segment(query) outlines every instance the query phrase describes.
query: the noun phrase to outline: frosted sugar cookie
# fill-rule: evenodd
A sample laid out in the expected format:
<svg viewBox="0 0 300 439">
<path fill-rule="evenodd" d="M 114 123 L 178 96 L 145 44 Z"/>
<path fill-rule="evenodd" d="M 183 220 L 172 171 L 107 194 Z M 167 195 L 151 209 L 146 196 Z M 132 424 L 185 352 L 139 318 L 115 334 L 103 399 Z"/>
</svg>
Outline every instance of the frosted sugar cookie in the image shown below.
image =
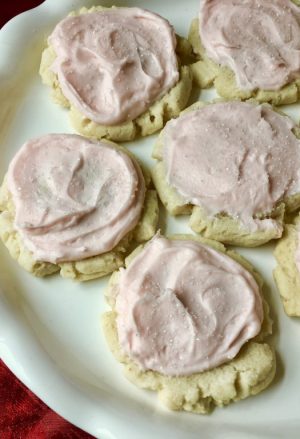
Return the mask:
<svg viewBox="0 0 300 439">
<path fill-rule="evenodd" d="M 194 81 L 202 88 L 214 85 L 219 95 L 228 99 L 248 99 L 253 97 L 260 102 L 269 102 L 275 105 L 292 103 L 298 100 L 300 81 L 300 8 L 294 3 L 300 3 L 287 0 L 205 0 L 202 5 L 199 19 L 193 20 L 189 35 L 189 40 L 199 61 L 192 65 Z"/>
<path fill-rule="evenodd" d="M 123 364 L 126 377 L 139 387 L 157 391 L 162 402 L 173 410 L 183 410 L 199 413 L 207 413 L 215 406 L 222 406 L 258 393 L 269 385 L 275 375 L 275 357 L 272 348 L 262 340 L 271 332 L 271 324 L 266 303 L 261 296 L 262 280 L 249 264 L 233 251 L 227 251 L 220 243 L 190 236 L 176 236 L 171 240 L 157 235 L 147 244 L 138 248 L 126 261 L 126 269 L 113 273 L 106 294 L 113 311 L 104 314 L 103 327 L 109 346 L 116 358 Z"/>
<path fill-rule="evenodd" d="M 300 224 L 299 217 L 297 217 L 293 224 L 286 225 L 282 238 L 278 242 L 275 248 L 274 255 L 277 261 L 277 265 L 273 272 L 275 281 L 276 283 L 281 297 L 285 312 L 290 316 L 300 316 L 300 230 L 299 228 Z"/>
<path fill-rule="evenodd" d="M 175 35 L 173 28 L 168 21 L 156 14 L 140 8 L 105 8 L 100 6 L 89 9 L 83 8 L 77 13 L 73 13 L 58 24 L 48 39 L 48 46 L 43 53 L 40 69 L 40 73 L 44 83 L 52 87 L 54 100 L 64 106 L 70 108 L 70 115 L 73 126 L 79 133 L 89 137 L 104 138 L 119 141 L 131 140 L 140 135 L 145 136 L 153 133 L 162 128 L 165 121 L 177 115 L 186 105 L 191 91 L 192 81 L 189 67 L 180 65 L 180 59 L 191 53 L 191 47 L 187 41 Z"/>
<path fill-rule="evenodd" d="M 122 266 L 132 241 L 142 242 L 151 238 L 155 232 L 158 219 L 158 205 L 155 191 L 149 188 L 150 181 L 149 176 L 145 179 L 138 163 L 124 148 L 107 141 L 95 142 L 76 135 L 51 134 L 28 141 L 23 145 L 10 164 L 8 172 L 0 191 L 0 236 L 13 258 L 17 260 L 21 266 L 34 275 L 43 276 L 60 271 L 61 276 L 83 281 L 103 276 Z"/>
<path fill-rule="evenodd" d="M 153 155 L 158 161 L 152 172 L 153 180 L 163 204 L 172 215 L 191 214 L 190 225 L 194 231 L 206 237 L 230 244 L 245 246 L 257 246 L 282 236 L 284 212 L 296 211 L 300 205 L 300 141 L 296 136 L 300 128 L 286 116 L 275 111 L 267 104 L 261 105 L 251 102 L 232 101 L 209 104 L 197 103 L 179 117 L 167 123 L 156 144 Z"/>
</svg>

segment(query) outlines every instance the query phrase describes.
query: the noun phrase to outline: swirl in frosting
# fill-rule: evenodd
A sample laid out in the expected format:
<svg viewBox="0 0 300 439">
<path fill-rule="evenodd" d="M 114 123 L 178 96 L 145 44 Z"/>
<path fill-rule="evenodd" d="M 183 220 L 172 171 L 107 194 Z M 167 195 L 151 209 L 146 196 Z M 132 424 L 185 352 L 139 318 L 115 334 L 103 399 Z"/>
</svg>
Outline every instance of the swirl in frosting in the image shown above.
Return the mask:
<svg viewBox="0 0 300 439">
<path fill-rule="evenodd" d="M 300 76 L 300 9 L 295 4 L 288 0 L 206 0 L 203 4 L 200 14 L 200 37 L 208 56 L 217 63 L 228 67 L 235 73 L 237 82 L 240 89 L 251 90 L 258 88 L 268 90 L 276 90 Z"/>
<path fill-rule="evenodd" d="M 177 119 L 168 122 L 164 130 L 163 162 L 165 167 L 168 183 L 189 203 L 203 207 L 208 215 L 213 216 L 219 213 L 225 213 L 240 220 L 250 230 L 277 226 L 271 218 L 259 219 L 260 214 L 270 214 L 281 200 L 300 192 L 300 143 L 291 130 L 296 126 L 289 118 L 274 111 L 267 105 L 257 105 L 235 101 L 208 105 L 198 110 L 187 113 Z"/>
<path fill-rule="evenodd" d="M 157 235 L 131 263 L 129 267 L 121 270 L 120 279 L 117 289 L 116 303 L 118 336 L 121 348 L 128 356 L 139 364 L 142 369 L 157 371 L 166 375 L 186 375 L 203 371 L 216 367 L 235 357 L 243 345 L 260 332 L 263 315 L 262 302 L 258 286 L 252 275 L 240 265 L 229 257 L 199 242 L 183 240 L 169 240 Z"/>
<path fill-rule="evenodd" d="M 107 125 L 116 125 L 136 118 L 148 109 L 152 103 L 164 95 L 178 81 L 179 75 L 175 51 L 176 41 L 174 30 L 167 21 L 158 15 L 139 8 L 114 8 L 67 18 L 58 24 L 49 39 L 49 43 L 55 50 L 57 57 L 51 69 L 58 75 L 60 86 L 66 98 L 83 114 L 91 120 L 97 123 Z"/>
<path fill-rule="evenodd" d="M 143 206 L 145 191 L 145 183 L 139 166 L 127 154 L 105 142 L 96 143 L 77 135 L 51 134 L 27 142 L 22 147 L 9 166 L 7 182 L 16 210 L 14 226 L 21 236 L 25 245 L 33 254 L 36 260 L 52 262 L 73 261 L 104 253 L 114 248 L 126 234 L 136 226 L 139 220 Z"/>
</svg>

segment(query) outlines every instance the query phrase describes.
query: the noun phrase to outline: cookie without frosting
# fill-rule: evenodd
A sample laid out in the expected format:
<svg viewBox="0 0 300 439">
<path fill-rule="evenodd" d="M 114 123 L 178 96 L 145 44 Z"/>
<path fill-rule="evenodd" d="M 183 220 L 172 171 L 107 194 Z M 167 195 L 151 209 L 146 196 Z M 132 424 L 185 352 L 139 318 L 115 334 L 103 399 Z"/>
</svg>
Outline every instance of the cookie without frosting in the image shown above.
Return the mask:
<svg viewBox="0 0 300 439">
<path fill-rule="evenodd" d="M 89 9 L 83 8 L 59 23 L 49 38 L 49 47 L 43 52 L 40 71 L 44 83 L 52 87 L 54 100 L 58 103 L 70 109 L 71 122 L 78 132 L 88 137 L 105 138 L 117 141 L 125 141 L 132 140 L 139 135 L 145 136 L 153 133 L 162 128 L 166 120 L 177 115 L 186 105 L 191 91 L 192 81 L 188 66 L 178 67 L 176 55 L 182 60 L 191 54 L 191 47 L 187 41 L 177 36 L 177 41 L 172 28 L 167 21 L 156 14 L 137 8 L 105 8 L 100 6 Z M 164 46 L 156 42 L 156 38 L 164 40 Z M 100 39 L 95 38 L 98 32 L 103 33 Z M 148 28 L 139 25 L 148 22 Z M 87 27 L 91 33 L 82 31 Z M 166 53 L 169 59 L 163 58 Z"/>
<path fill-rule="evenodd" d="M 300 317 L 300 283 L 299 260 L 298 252 L 299 255 L 299 216 L 293 224 L 287 224 L 282 237 L 278 242 L 275 248 L 274 253 L 277 263 L 277 265 L 273 272 L 274 279 L 279 291 L 286 315 Z"/>
<path fill-rule="evenodd" d="M 140 167 L 134 158 L 127 150 L 109 142 L 96 143 L 76 135 L 52 134 L 29 141 L 20 150 L 11 163 L 0 192 L 0 236 L 12 256 L 28 271 L 38 276 L 44 276 L 60 270 L 61 276 L 81 280 L 87 280 L 106 275 L 122 265 L 126 254 L 133 241 L 142 242 L 150 238 L 155 232 L 158 219 L 158 207 L 156 192 L 150 189 L 150 180 L 146 173 L 144 178 Z"/>
<path fill-rule="evenodd" d="M 300 48 L 298 34 L 300 37 L 300 9 L 295 5 L 300 3 L 287 0 L 260 0 L 239 2 L 213 0 L 204 2 L 200 14 L 201 24 L 197 18 L 192 21 L 189 34 L 189 40 L 193 47 L 193 51 L 199 60 L 191 66 L 194 82 L 203 89 L 214 85 L 219 95 L 227 99 L 248 99 L 252 97 L 261 102 L 269 102 L 275 105 L 289 104 L 297 101 L 300 85 Z"/>
<path fill-rule="evenodd" d="M 267 104 L 260 106 L 253 102 L 232 101 L 209 104 L 199 102 L 184 111 L 179 118 L 169 122 L 161 133 L 154 148 L 153 155 L 158 161 L 152 171 L 152 177 L 160 198 L 171 215 L 190 214 L 190 225 L 193 230 L 208 238 L 231 244 L 253 247 L 280 237 L 283 230 L 283 213 L 297 210 L 300 205 L 300 181 L 298 173 L 298 163 L 300 159 L 299 141 L 297 137 L 299 129 L 288 117 L 275 112 Z"/>
<path fill-rule="evenodd" d="M 185 283 L 182 283 L 187 267 L 176 271 L 178 280 L 173 279 L 173 265 L 175 254 L 168 248 L 171 264 L 164 267 L 160 262 L 160 253 L 156 250 L 158 268 L 155 271 L 159 280 L 152 278 L 155 261 L 151 260 L 149 246 L 167 242 L 163 237 L 156 237 L 149 243 L 136 249 L 126 260 L 126 270 L 115 272 L 112 276 L 105 295 L 113 311 L 103 314 L 103 328 L 110 348 L 116 359 L 123 364 L 126 377 L 139 387 L 157 391 L 162 402 L 173 410 L 183 410 L 198 413 L 208 413 L 215 405 L 220 407 L 258 393 L 269 385 L 275 374 L 275 355 L 269 345 L 261 342 L 271 331 L 271 323 L 267 303 L 263 300 L 263 320 L 261 328 L 257 326 L 251 337 L 259 331 L 257 336 L 245 344 L 237 355 L 226 352 L 227 338 L 233 336 L 230 327 L 235 332 L 234 325 L 243 325 L 244 319 L 251 319 L 244 329 L 250 333 L 254 328 L 250 315 L 246 310 L 246 300 L 241 313 L 237 311 L 244 292 L 246 298 L 252 287 L 261 291 L 262 281 L 260 277 L 247 262 L 233 251 L 227 251 L 221 244 L 205 239 L 187 235 L 173 236 L 174 244 L 178 250 L 182 241 L 186 257 L 195 259 L 197 251 L 206 253 L 206 265 L 202 269 L 199 265 L 195 272 L 195 281 L 193 285 L 188 273 Z M 199 294 L 204 294 L 199 311 L 197 300 L 190 301 L 189 290 L 196 285 L 198 274 L 202 275 L 204 284 L 199 285 Z M 244 287 L 240 286 L 235 308 L 224 306 L 230 304 L 235 292 L 229 287 L 230 279 L 232 283 L 242 281 L 243 276 L 248 279 Z M 180 344 L 192 321 L 195 332 L 192 337 L 196 347 L 190 350 L 191 339 L 183 344 L 177 356 L 176 346 Z M 147 276 L 141 279 L 136 270 L 137 278 L 134 282 L 132 271 L 137 263 L 150 266 Z M 223 271 L 222 260 L 225 264 L 224 269 L 227 273 L 225 282 L 218 293 L 218 283 L 213 281 L 213 276 L 217 276 Z M 127 300 L 126 311 L 119 296 L 121 289 L 121 282 L 127 285 Z M 222 320 L 227 316 L 231 320 L 222 333 L 222 340 L 217 333 L 222 326 Z M 138 302 L 131 308 L 134 292 L 140 295 Z M 143 319 L 138 318 L 145 307 L 149 308 L 145 315 L 150 317 Z M 220 364 L 214 368 L 211 364 L 225 354 Z M 235 343 L 246 334 L 240 327 L 240 335 L 235 338 Z M 205 336 L 214 338 L 214 342 L 205 344 Z M 188 373 L 198 365 L 201 372 Z M 205 272 L 211 266 L 212 273 L 208 278 Z M 128 289 L 127 280 L 133 281 L 132 288 Z M 160 322 L 155 331 L 155 324 L 158 314 Z M 173 300 L 168 292 L 168 286 L 172 289 Z M 209 313 L 210 307 L 215 310 L 212 317 Z M 226 294 L 226 301 L 222 301 L 222 294 Z M 197 320 L 198 311 L 201 315 L 201 320 Z M 184 313 L 180 307 L 183 303 L 185 307 Z M 256 306 L 261 300 L 260 292 Z M 237 312 L 236 318 L 229 314 Z M 173 334 L 172 341 L 166 341 Z M 154 300 L 157 295 L 157 307 Z M 261 308 L 257 307 L 258 316 Z M 134 318 L 131 324 L 131 314 Z M 220 345 L 216 342 L 219 337 Z M 233 343 L 230 348 L 235 349 Z M 168 308 L 164 307 L 170 302 Z"/>
</svg>

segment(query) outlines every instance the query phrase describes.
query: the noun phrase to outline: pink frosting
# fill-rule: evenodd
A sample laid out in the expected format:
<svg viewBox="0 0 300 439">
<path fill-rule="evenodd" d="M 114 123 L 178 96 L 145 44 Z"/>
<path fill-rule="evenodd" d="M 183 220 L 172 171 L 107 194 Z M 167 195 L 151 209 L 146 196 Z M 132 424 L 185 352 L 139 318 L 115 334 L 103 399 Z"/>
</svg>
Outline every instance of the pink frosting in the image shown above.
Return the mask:
<svg viewBox="0 0 300 439">
<path fill-rule="evenodd" d="M 263 315 L 262 303 L 257 283 L 249 272 L 229 257 L 207 246 L 194 241 L 170 240 L 157 235 L 133 261 L 126 270 L 122 269 L 117 291 L 116 302 L 118 338 L 123 351 L 143 368 L 160 372 L 166 375 L 185 375 L 200 372 L 220 365 L 236 356 L 243 345 L 260 332 Z"/>
<path fill-rule="evenodd" d="M 37 260 L 55 262 L 79 260 L 109 251 L 114 248 L 125 235 L 138 223 L 142 210 L 145 192 L 145 183 L 139 167 L 129 156 L 104 142 L 96 143 L 76 135 L 51 134 L 30 141 L 24 144 L 11 163 L 8 172 L 8 188 L 12 195 L 16 210 L 15 221 L 15 228 L 21 235 L 25 245 L 33 254 Z"/>
<path fill-rule="evenodd" d="M 247 90 L 252 90 L 257 88 L 269 90 L 276 90 L 300 76 L 300 8 L 288 0 L 206 0 L 203 4 L 200 14 L 200 36 L 204 47 L 209 57 L 219 64 L 227 66 L 234 71 L 239 88 Z"/>
<path fill-rule="evenodd" d="M 71 103 L 87 117 L 99 124 L 112 125 L 118 124 L 134 119 L 148 109 L 152 103 L 160 98 L 178 81 L 179 75 L 175 51 L 176 41 L 175 33 L 169 22 L 158 15 L 139 8 L 113 8 L 100 12 L 88 13 L 75 17 L 68 17 L 59 23 L 49 38 L 49 42 L 55 50 L 57 57 L 52 69 L 57 74 L 63 93 Z"/>
<path fill-rule="evenodd" d="M 300 192 L 300 142 L 291 131 L 295 125 L 288 117 L 279 114 L 266 105 L 257 105 L 235 101 L 233 102 L 210 104 L 196 111 L 190 112 L 168 123 L 165 128 L 163 158 L 168 182 L 187 202 L 204 208 L 208 215 L 212 216 L 224 212 L 242 221 L 248 230 L 255 230 L 259 228 L 278 227 L 272 219 L 252 219 L 260 213 L 270 213 L 283 198 Z"/>
</svg>

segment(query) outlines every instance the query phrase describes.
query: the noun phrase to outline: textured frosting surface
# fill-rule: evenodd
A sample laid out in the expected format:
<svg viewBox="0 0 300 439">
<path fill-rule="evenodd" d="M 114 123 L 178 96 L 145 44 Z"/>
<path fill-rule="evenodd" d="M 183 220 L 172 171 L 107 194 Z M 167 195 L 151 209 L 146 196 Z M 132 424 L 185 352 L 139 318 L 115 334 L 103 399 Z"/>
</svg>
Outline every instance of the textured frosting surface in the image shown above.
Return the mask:
<svg viewBox="0 0 300 439">
<path fill-rule="evenodd" d="M 274 112 L 269 106 L 237 102 L 210 104 L 196 111 L 189 112 L 178 118 L 167 123 L 164 132 L 164 142 L 163 159 L 167 176 L 167 182 L 181 194 L 187 202 L 203 207 L 208 215 L 214 216 L 219 213 L 225 213 L 240 220 L 249 230 L 273 226 L 273 219 L 255 219 L 256 215 L 271 213 L 278 202 L 286 197 L 300 192 L 300 142 L 291 131 L 295 124 L 287 117 Z"/>
<path fill-rule="evenodd" d="M 63 93 L 71 103 L 87 117 L 97 123 L 107 125 L 119 124 L 134 119 L 148 109 L 153 102 L 157 100 L 173 87 L 179 78 L 177 62 L 175 51 L 176 39 L 173 29 L 167 21 L 158 15 L 139 8 L 114 8 L 104 11 L 88 13 L 74 17 L 68 17 L 58 24 L 49 39 L 49 43 L 55 50 L 57 58 L 52 68 L 58 77 Z"/>
<path fill-rule="evenodd" d="M 51 134 L 29 141 L 24 144 L 11 163 L 8 172 L 8 188 L 12 195 L 16 210 L 15 227 L 21 235 L 26 246 L 37 260 L 52 262 L 73 261 L 104 253 L 113 249 L 126 234 L 135 227 L 139 220 L 145 195 L 145 183 L 140 169 L 128 155 L 104 142 L 95 143 L 77 135 Z"/>
<path fill-rule="evenodd" d="M 260 332 L 263 316 L 262 303 L 258 287 L 253 277 L 244 268 L 227 256 L 207 246 L 194 241 L 170 240 L 156 235 L 126 270 L 122 270 L 117 290 L 116 304 L 118 337 L 122 350 L 143 368 L 157 371 L 167 375 L 185 375 L 203 371 L 217 366 L 235 357 L 245 342 Z"/>
<path fill-rule="evenodd" d="M 200 12 L 200 36 L 204 47 L 209 57 L 219 64 L 227 66 L 234 71 L 239 88 L 247 90 L 252 90 L 258 88 L 268 90 L 276 90 L 300 76 L 300 8 L 288 0 L 205 0 Z"/>
</svg>

